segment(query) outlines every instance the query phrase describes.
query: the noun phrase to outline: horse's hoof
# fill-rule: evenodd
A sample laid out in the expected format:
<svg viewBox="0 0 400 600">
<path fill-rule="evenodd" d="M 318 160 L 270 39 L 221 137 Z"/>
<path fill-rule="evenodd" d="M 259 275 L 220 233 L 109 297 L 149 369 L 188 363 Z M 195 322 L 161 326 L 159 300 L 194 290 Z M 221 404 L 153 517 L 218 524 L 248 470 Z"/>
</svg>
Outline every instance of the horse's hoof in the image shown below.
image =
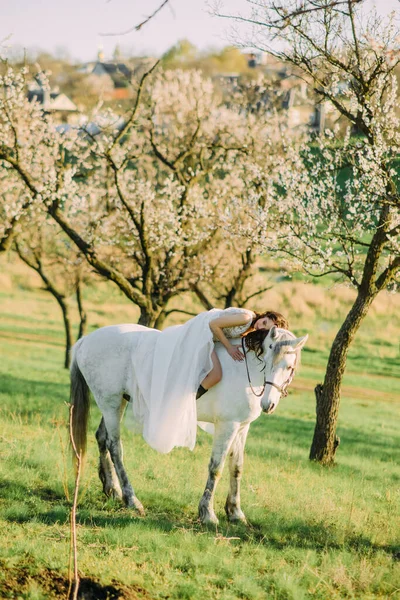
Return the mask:
<svg viewBox="0 0 400 600">
<path fill-rule="evenodd" d="M 132 497 L 130 497 L 125 499 L 125 503 L 127 508 L 132 508 L 136 510 L 139 514 L 141 516 L 145 516 L 145 511 L 143 506 L 136 496 Z"/>
<path fill-rule="evenodd" d="M 219 523 L 217 516 L 213 513 L 208 512 L 208 513 L 200 515 L 199 516 L 200 520 L 203 525 L 218 525 Z"/>
<path fill-rule="evenodd" d="M 143 506 L 141 502 L 135 497 L 134 502 L 134 506 L 135 510 L 139 513 L 140 516 L 144 517 L 145 515 L 145 511 Z"/>
<path fill-rule="evenodd" d="M 121 500 L 122 498 L 122 492 L 120 489 L 113 487 L 106 487 L 108 488 L 103 488 L 103 491 L 105 495 L 109 498 L 111 498 L 117 500 Z"/>
<path fill-rule="evenodd" d="M 113 488 L 111 491 L 110 495 L 115 499 L 118 500 L 122 500 L 122 490 L 119 488 Z"/>
<path fill-rule="evenodd" d="M 209 518 L 201 521 L 202 525 L 210 525 L 215 526 L 219 524 L 219 521 L 217 517 L 213 516 Z"/>
<path fill-rule="evenodd" d="M 239 514 L 237 514 L 227 515 L 228 521 L 231 523 L 240 523 L 247 524 L 247 520 L 243 512 Z"/>
<path fill-rule="evenodd" d="M 243 522 L 241 523 L 247 524 L 247 521 L 245 516 L 242 510 L 234 504 L 232 504 L 227 501 L 225 505 L 225 510 L 228 521 L 234 523 Z"/>
</svg>

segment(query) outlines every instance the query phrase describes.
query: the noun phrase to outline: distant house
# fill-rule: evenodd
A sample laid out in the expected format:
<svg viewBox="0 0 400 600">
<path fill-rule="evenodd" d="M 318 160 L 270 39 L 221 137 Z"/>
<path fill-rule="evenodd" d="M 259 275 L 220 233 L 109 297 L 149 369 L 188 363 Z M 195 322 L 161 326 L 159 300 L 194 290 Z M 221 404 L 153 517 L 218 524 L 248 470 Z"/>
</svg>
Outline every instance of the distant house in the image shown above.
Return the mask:
<svg viewBox="0 0 400 600">
<path fill-rule="evenodd" d="M 79 69 L 79 71 L 87 74 L 91 86 L 96 93 L 103 96 L 105 100 L 117 99 L 119 100 L 132 97 L 131 83 L 132 79 L 132 70 L 123 63 L 117 63 L 97 61 L 93 63 L 88 63 Z"/>
<path fill-rule="evenodd" d="M 94 91 L 100 95 L 106 100 L 121 100 L 133 97 L 134 93 L 130 83 L 137 80 L 156 63 L 156 59 L 152 57 L 138 57 L 129 59 L 129 65 L 122 61 L 120 52 L 114 52 L 114 58 L 110 61 L 105 60 L 103 51 L 99 50 L 96 61 L 83 64 L 78 68 L 78 72 L 86 74 L 89 82 Z"/>
<path fill-rule="evenodd" d="M 54 114 L 57 120 L 61 122 L 66 123 L 70 121 L 71 115 L 78 112 L 78 108 L 66 94 L 62 93 L 55 89 L 52 91 L 46 89 L 40 85 L 41 84 L 36 82 L 28 88 L 27 98 L 31 102 L 36 102 L 40 105 L 44 112 Z"/>
<path fill-rule="evenodd" d="M 130 85 L 132 80 L 133 72 L 125 63 L 119 60 L 109 61 L 105 61 L 103 52 L 99 50 L 97 61 L 84 64 L 79 68 L 79 72 L 87 74 L 90 82 L 95 91 L 103 96 L 106 100 L 115 99 L 123 99 L 132 97 L 132 91 Z"/>
<path fill-rule="evenodd" d="M 131 80 L 132 75 L 132 71 L 124 63 L 102 62 L 97 61 L 94 65 L 91 74 L 96 75 L 100 77 L 108 77 L 112 82 L 115 88 L 127 88 Z"/>
<path fill-rule="evenodd" d="M 272 85 L 281 94 L 281 107 L 287 114 L 289 127 L 293 129 L 299 128 L 300 131 L 305 128 L 312 132 L 320 134 L 327 128 L 331 128 L 340 121 L 340 115 L 331 102 L 325 101 L 318 97 L 311 82 L 305 81 L 297 71 L 295 67 L 291 68 L 278 59 L 265 54 L 255 53 L 244 54 L 248 61 L 248 66 L 255 70 L 265 74 Z M 337 94 L 341 95 L 346 89 L 346 83 L 340 82 L 337 87 Z M 268 93 L 259 99 L 261 104 L 269 100 Z"/>
</svg>

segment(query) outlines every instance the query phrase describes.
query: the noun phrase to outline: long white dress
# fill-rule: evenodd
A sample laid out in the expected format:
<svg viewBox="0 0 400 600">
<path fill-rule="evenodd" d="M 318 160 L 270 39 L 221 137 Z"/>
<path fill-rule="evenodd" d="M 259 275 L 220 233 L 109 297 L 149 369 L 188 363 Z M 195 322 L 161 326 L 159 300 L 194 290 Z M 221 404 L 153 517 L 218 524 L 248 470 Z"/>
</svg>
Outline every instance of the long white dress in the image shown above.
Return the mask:
<svg viewBox="0 0 400 600">
<path fill-rule="evenodd" d="M 167 453 L 175 447 L 185 446 L 193 450 L 196 440 L 197 423 L 196 406 L 196 392 L 201 382 L 212 369 L 211 355 L 214 345 L 213 335 L 209 325 L 211 321 L 223 315 L 243 313 L 249 318 L 245 325 L 223 329 L 225 334 L 229 338 L 239 337 L 249 329 L 255 314 L 251 311 L 234 307 L 223 310 L 215 309 L 201 313 L 184 324 L 167 328 L 163 331 L 149 330 L 154 335 L 144 335 L 140 344 L 132 355 L 135 385 L 133 392 L 132 405 L 134 427 L 136 431 L 141 431 L 148 444 L 160 453 Z"/>
</svg>

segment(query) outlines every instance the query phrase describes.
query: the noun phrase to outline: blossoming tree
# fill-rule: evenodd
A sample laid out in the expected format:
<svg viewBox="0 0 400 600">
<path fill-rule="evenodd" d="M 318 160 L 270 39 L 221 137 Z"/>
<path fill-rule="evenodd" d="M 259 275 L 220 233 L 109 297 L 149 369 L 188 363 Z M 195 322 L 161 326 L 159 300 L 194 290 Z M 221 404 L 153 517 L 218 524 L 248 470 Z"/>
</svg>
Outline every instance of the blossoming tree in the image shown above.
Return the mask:
<svg viewBox="0 0 400 600">
<path fill-rule="evenodd" d="M 79 316 L 79 322 L 77 340 L 86 333 L 87 315 L 83 305 L 82 292 L 82 285 L 87 281 L 88 277 L 86 262 L 81 254 L 72 243 L 59 229 L 56 223 L 43 212 L 34 222 L 30 221 L 29 226 L 19 231 L 18 235 L 14 241 L 14 246 L 21 260 L 38 274 L 42 281 L 45 290 L 49 292 L 57 302 L 61 310 L 63 319 L 65 335 L 65 343 L 64 366 L 68 369 L 70 362 L 70 353 L 73 342 L 73 336 L 70 305 L 70 298 L 75 295 Z"/>
<path fill-rule="evenodd" d="M 0 253 L 10 249 L 19 221 L 22 217 L 41 209 L 43 196 L 40 191 L 48 189 L 55 173 L 49 168 L 59 156 L 58 148 L 53 129 L 46 120 L 42 119 L 42 112 L 38 104 L 29 103 L 26 97 L 26 81 L 27 69 L 24 68 L 17 72 L 9 68 L 0 79 L 0 156 L 1 164 L 0 175 L 2 186 L 2 200 L 0 204 Z M 33 185 L 36 180 L 42 181 L 40 185 Z"/>
<path fill-rule="evenodd" d="M 290 261 L 313 276 L 337 274 L 356 288 L 356 298 L 333 342 L 323 385 L 316 386 L 317 416 L 310 457 L 326 464 L 332 463 L 338 443 L 336 428 L 342 380 L 350 344 L 378 293 L 396 284 L 400 277 L 400 185 L 398 163 L 400 148 L 400 130 L 397 109 L 398 90 L 394 69 L 399 61 L 399 32 L 395 29 L 394 15 L 387 23 L 373 13 L 363 16 L 361 7 L 349 1 L 336 8 L 322 3 L 318 11 L 304 11 L 305 3 L 296 1 L 285 7 L 274 2 L 252 3 L 253 12 L 249 20 L 258 26 L 256 44 L 293 66 L 301 76 L 311 83 L 321 102 L 331 107 L 348 126 L 346 136 L 341 135 L 339 127 L 326 133 L 317 142 L 297 149 L 289 148 L 282 163 L 276 190 L 276 217 L 285 231 L 284 236 L 278 235 L 274 244 Z M 274 52 L 269 46 L 270 34 L 280 41 L 285 49 Z M 263 212 L 254 206 L 261 228 L 265 227 Z M 274 20 L 279 21 L 279 27 L 273 25 Z"/>
<path fill-rule="evenodd" d="M 272 287 L 264 282 L 255 288 L 254 277 L 259 273 L 259 253 L 263 244 L 247 203 L 242 201 L 250 194 L 257 198 L 258 207 L 265 207 L 271 199 L 272 182 L 277 162 L 283 151 L 282 134 L 284 130 L 287 142 L 293 137 L 287 126 L 287 114 L 282 108 L 281 95 L 263 74 L 250 79 L 242 78 L 232 84 L 222 84 L 219 88 L 223 103 L 218 112 L 218 119 L 226 119 L 227 127 L 226 134 L 232 138 L 233 160 L 220 161 L 218 170 L 222 177 L 211 174 L 215 198 L 221 197 L 225 200 L 219 203 L 218 229 L 215 233 L 212 244 L 208 244 L 204 251 L 204 257 L 208 266 L 208 276 L 191 282 L 191 286 L 204 308 L 238 306 L 243 306 Z M 251 237 L 232 235 L 246 227 L 253 228 Z M 260 171 L 271 179 L 268 185 L 259 175 Z M 295 138 L 299 139 L 301 132 L 297 130 Z M 218 141 L 223 146 L 223 138 Z"/>
<path fill-rule="evenodd" d="M 268 137 L 251 111 L 238 106 L 228 107 L 210 79 L 204 79 L 199 72 L 184 72 L 146 73 L 138 85 L 136 99 L 131 109 L 122 119 L 110 111 L 103 112 L 97 126 L 65 131 L 56 129 L 49 115 L 43 115 L 37 106 L 28 102 L 25 96 L 24 75 L 9 70 L 1 82 L 4 92 L 0 109 L 0 176 L 4 178 L 9 198 L 1 207 L 7 219 L 3 225 L 2 236 L 5 248 L 14 235 L 21 217 L 25 218 L 24 225 L 29 227 L 29 216 L 46 211 L 77 247 L 95 271 L 115 283 L 127 297 L 139 307 L 141 324 L 161 326 L 168 300 L 210 275 L 210 249 L 224 241 L 217 233 L 221 218 L 229 207 L 233 194 L 243 189 L 254 154 Z"/>
</svg>

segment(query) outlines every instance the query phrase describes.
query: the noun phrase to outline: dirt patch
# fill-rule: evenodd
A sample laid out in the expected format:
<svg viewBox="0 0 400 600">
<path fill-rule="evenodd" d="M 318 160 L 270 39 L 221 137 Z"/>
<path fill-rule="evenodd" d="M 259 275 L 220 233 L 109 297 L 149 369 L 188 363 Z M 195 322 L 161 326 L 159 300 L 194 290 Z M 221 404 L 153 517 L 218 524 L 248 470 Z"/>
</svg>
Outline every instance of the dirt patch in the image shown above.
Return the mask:
<svg viewBox="0 0 400 600">
<path fill-rule="evenodd" d="M 16 599 L 34 590 L 40 590 L 42 597 L 50 599 L 67 598 L 69 587 L 68 578 L 51 569 L 45 569 L 35 572 L 30 565 L 26 565 L 9 568 L 4 561 L 0 561 L 0 599 Z M 138 586 L 128 586 L 113 580 L 110 585 L 103 585 L 95 578 L 83 577 L 80 582 L 78 600 L 117 600 L 121 599 L 128 600 L 150 600 L 150 597 L 146 591 Z"/>
</svg>

